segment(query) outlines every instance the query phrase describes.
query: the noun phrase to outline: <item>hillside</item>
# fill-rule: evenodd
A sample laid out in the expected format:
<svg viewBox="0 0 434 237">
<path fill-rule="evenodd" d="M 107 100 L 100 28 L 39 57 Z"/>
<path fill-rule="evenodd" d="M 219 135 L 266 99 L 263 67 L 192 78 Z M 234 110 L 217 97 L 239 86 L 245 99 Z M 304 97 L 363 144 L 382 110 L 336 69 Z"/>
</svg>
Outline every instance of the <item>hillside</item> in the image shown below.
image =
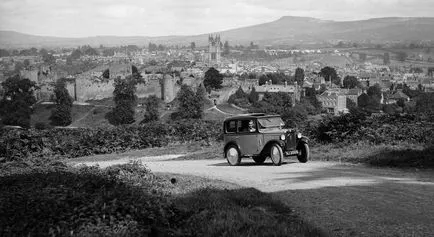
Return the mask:
<svg viewBox="0 0 434 237">
<path fill-rule="evenodd" d="M 384 18 L 377 18 L 365 20 L 353 21 L 334 21 L 305 17 L 284 16 L 277 20 L 271 22 L 219 32 L 224 40 L 228 40 L 233 44 L 247 44 L 252 41 L 262 44 L 305 44 L 322 43 L 327 41 L 346 40 L 378 42 L 392 41 L 429 40 L 434 39 L 434 17 L 416 18 L 402 18 L 398 17 Z M 100 36 L 81 38 L 65 38 L 29 35 L 11 31 L 0 31 L 0 48 L 36 47 L 57 47 L 64 46 L 75 47 L 81 45 L 87 45 L 98 46 L 101 44 L 108 46 L 134 44 L 142 46 L 146 45 L 150 42 L 156 42 L 166 44 L 182 44 L 186 45 L 193 41 L 198 45 L 206 45 L 208 34 L 204 34 L 192 36 L 166 36 L 156 37 L 134 36 L 129 37 L 107 36 Z"/>
</svg>

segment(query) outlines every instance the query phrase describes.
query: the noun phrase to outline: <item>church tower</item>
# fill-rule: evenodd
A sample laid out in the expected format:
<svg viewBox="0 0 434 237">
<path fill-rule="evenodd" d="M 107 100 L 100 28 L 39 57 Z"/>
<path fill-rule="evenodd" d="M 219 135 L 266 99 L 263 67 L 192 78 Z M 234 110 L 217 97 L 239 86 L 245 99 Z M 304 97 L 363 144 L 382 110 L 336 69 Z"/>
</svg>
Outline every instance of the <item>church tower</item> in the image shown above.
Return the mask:
<svg viewBox="0 0 434 237">
<path fill-rule="evenodd" d="M 222 44 L 220 39 L 220 35 L 209 35 L 209 41 L 208 39 L 209 47 L 209 59 L 208 57 L 209 64 L 219 64 L 221 59 Z"/>
</svg>

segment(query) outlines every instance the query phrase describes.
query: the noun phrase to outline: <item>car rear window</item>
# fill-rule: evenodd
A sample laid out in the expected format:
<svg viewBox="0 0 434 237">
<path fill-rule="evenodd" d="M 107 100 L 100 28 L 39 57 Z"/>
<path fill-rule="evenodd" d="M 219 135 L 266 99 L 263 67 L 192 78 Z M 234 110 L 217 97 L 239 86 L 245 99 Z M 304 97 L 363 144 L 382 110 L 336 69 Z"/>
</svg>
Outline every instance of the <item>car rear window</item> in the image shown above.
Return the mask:
<svg viewBox="0 0 434 237">
<path fill-rule="evenodd" d="M 228 121 L 226 124 L 226 132 L 229 133 L 235 133 L 237 130 L 236 121 L 234 120 L 232 121 Z"/>
</svg>

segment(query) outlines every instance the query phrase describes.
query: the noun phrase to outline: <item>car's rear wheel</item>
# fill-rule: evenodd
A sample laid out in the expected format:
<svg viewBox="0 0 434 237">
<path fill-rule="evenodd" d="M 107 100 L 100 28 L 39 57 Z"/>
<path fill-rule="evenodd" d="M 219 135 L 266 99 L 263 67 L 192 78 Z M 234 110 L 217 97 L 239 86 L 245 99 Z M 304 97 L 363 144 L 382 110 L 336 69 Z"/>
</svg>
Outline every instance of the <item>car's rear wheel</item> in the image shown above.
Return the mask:
<svg viewBox="0 0 434 237">
<path fill-rule="evenodd" d="M 270 157 L 274 165 L 279 166 L 282 164 L 283 156 L 283 152 L 281 147 L 277 144 L 273 144 L 270 149 Z"/>
<path fill-rule="evenodd" d="M 308 144 L 304 143 L 301 143 L 298 148 L 298 152 L 297 159 L 302 163 L 306 163 L 308 161 L 310 153 Z"/>
<path fill-rule="evenodd" d="M 231 145 L 229 146 L 228 146 L 225 152 L 228 163 L 233 166 L 239 165 L 241 162 L 241 160 L 240 153 L 238 149 L 235 145 Z"/>
<path fill-rule="evenodd" d="M 258 155 L 260 156 L 254 156 L 253 159 L 254 160 L 256 164 L 263 164 L 266 159 L 266 156 Z"/>
</svg>

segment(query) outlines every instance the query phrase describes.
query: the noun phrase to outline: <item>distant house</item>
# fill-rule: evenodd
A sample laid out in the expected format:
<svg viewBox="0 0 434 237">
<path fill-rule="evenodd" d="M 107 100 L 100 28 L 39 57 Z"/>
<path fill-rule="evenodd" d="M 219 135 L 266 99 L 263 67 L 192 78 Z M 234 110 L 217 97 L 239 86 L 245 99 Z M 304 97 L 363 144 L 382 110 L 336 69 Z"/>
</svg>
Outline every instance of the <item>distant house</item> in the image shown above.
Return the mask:
<svg viewBox="0 0 434 237">
<path fill-rule="evenodd" d="M 398 90 L 392 94 L 385 96 L 384 100 L 384 104 L 394 104 L 401 99 L 402 99 L 407 102 L 411 100 L 410 99 L 406 94 L 401 91 L 403 90 Z"/>
<path fill-rule="evenodd" d="M 295 104 L 295 100 L 299 101 L 300 99 L 300 90 L 299 86 L 295 85 L 288 85 L 285 83 L 284 85 L 280 85 L 266 84 L 259 86 L 255 86 L 255 89 L 259 96 L 259 100 L 263 99 L 265 93 L 273 93 L 282 92 L 290 94 L 293 99 L 293 104 Z"/>
<path fill-rule="evenodd" d="M 346 99 L 347 97 L 341 93 L 336 92 L 332 91 L 326 91 L 322 93 L 323 94 L 317 96 L 318 101 L 320 101 L 322 105 L 323 108 L 327 110 L 327 114 L 328 113 L 336 115 L 347 113 L 348 113 L 348 110 L 346 106 Z"/>
</svg>

